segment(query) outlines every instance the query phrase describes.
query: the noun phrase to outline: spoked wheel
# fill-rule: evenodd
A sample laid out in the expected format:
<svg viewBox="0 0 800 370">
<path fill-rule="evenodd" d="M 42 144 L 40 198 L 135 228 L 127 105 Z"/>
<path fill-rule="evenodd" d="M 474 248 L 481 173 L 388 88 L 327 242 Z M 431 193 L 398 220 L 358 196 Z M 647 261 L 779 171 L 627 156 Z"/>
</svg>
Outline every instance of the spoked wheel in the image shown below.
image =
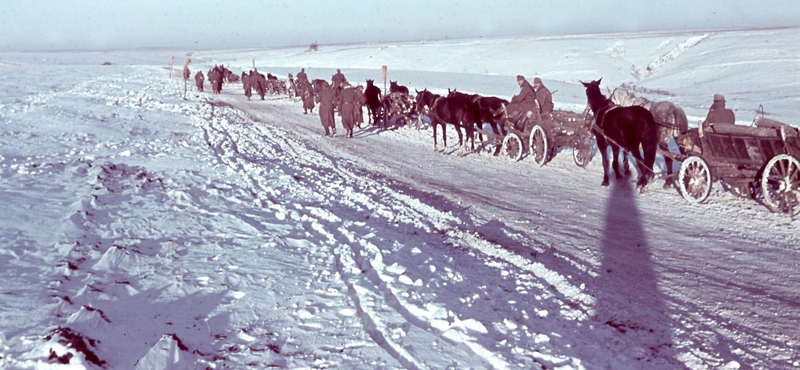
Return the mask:
<svg viewBox="0 0 800 370">
<path fill-rule="evenodd" d="M 573 147 L 573 158 L 575 163 L 580 167 L 585 168 L 589 164 L 593 157 L 594 151 L 593 140 L 591 135 L 579 137 L 575 147 Z"/>
<path fill-rule="evenodd" d="M 522 155 L 523 151 L 523 147 L 521 138 L 517 134 L 513 133 L 508 133 L 505 137 L 502 144 L 502 150 L 504 154 L 508 156 L 511 160 L 515 161 L 519 161 Z"/>
<path fill-rule="evenodd" d="M 679 188 L 683 197 L 693 203 L 699 203 L 706 200 L 710 193 L 712 185 L 712 178 L 710 169 L 707 164 L 702 158 L 695 156 L 691 156 L 682 162 L 678 179 Z"/>
<path fill-rule="evenodd" d="M 793 217 L 800 214 L 800 164 L 797 159 L 788 155 L 782 154 L 772 158 L 765 167 L 762 176 L 761 183 L 764 203 L 772 212 L 787 214 Z"/>
<path fill-rule="evenodd" d="M 548 158 L 551 154 L 548 147 L 547 135 L 544 129 L 539 125 L 535 125 L 531 132 L 529 140 L 529 145 L 530 155 L 538 165 L 543 166 L 547 162 Z"/>
</svg>

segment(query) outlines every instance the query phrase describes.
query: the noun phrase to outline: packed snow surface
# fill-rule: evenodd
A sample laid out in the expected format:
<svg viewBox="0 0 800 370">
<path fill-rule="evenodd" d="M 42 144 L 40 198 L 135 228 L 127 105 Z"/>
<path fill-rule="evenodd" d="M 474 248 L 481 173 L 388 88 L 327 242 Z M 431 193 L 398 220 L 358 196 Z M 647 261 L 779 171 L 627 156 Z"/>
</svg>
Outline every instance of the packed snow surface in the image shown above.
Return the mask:
<svg viewBox="0 0 800 370">
<path fill-rule="evenodd" d="M 630 177 L 603 188 L 599 157 L 584 169 L 576 166 L 567 147 L 543 168 L 524 157 L 519 163 L 491 155 L 491 144 L 459 158 L 453 128 L 445 154 L 433 152 L 430 126 L 356 130 L 356 138 L 324 137 L 317 114 L 303 115 L 300 104 L 280 95 L 246 101 L 239 84 L 224 85 L 222 94 L 199 93 L 191 85 L 185 100 L 179 62 L 170 79 L 166 65 L 171 55 L 182 61 L 186 51 L 140 50 L 95 52 L 0 53 L 0 195 L 4 205 L 0 225 L 0 369 L 202 369 L 206 368 L 409 369 L 800 369 L 800 221 L 770 212 L 760 201 L 737 198 L 717 182 L 706 204 L 691 204 L 658 179 L 645 196 L 634 191 Z M 539 76 L 554 93 L 555 108 L 580 112 L 586 103 L 581 81 L 603 78 L 603 87 L 630 86 L 650 100 L 669 100 L 685 108 L 693 126 L 704 117 L 714 93 L 724 93 L 740 124 L 750 124 L 760 104 L 770 118 L 797 126 L 800 121 L 800 29 L 778 29 L 431 41 L 393 44 L 321 45 L 318 53 L 299 48 L 197 51 L 190 54 L 192 74 L 223 63 L 236 73 L 256 67 L 282 77 L 306 67 L 309 77 L 327 79 L 339 67 L 352 83 L 374 78 L 381 85 L 381 65 L 388 65 L 388 78 L 413 88 L 445 92 L 449 89 L 508 98 L 517 92 L 514 75 Z"/>
</svg>

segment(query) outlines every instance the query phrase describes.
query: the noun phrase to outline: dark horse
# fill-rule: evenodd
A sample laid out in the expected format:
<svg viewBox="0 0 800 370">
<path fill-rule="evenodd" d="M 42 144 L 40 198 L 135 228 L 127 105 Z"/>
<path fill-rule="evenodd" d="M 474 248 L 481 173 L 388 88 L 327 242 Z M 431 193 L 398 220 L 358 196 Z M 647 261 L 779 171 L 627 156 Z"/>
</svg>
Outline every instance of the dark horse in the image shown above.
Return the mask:
<svg viewBox="0 0 800 370">
<path fill-rule="evenodd" d="M 645 98 L 637 97 L 631 92 L 618 88 L 611 93 L 611 100 L 616 104 L 624 106 L 630 106 L 639 105 L 649 110 L 653 115 L 658 127 L 658 146 L 660 150 L 669 151 L 669 142 L 670 138 L 675 138 L 687 132 L 688 130 L 688 120 L 686 114 L 679 106 L 667 101 L 653 102 Z M 666 188 L 670 187 L 673 183 L 672 172 L 673 162 L 672 158 L 668 156 L 664 156 L 667 174 L 664 186 Z M 623 164 L 628 172 L 627 152 L 623 156 L 624 161 Z"/>
<path fill-rule="evenodd" d="M 409 89 L 405 86 L 400 85 L 395 81 L 390 81 L 390 93 L 393 93 L 397 92 L 409 95 Z"/>
<path fill-rule="evenodd" d="M 364 92 L 368 114 L 371 120 L 373 125 L 377 125 L 381 104 L 382 106 L 382 93 L 380 88 L 374 85 L 374 80 L 369 80 L 368 78 L 366 88 Z"/>
<path fill-rule="evenodd" d="M 467 95 L 460 96 L 435 97 L 429 111 L 429 117 L 433 127 L 435 152 L 439 150 L 436 135 L 436 126 L 442 126 L 444 135 L 444 128 L 446 124 L 450 124 L 454 126 L 459 136 L 459 156 L 463 155 L 466 144 L 469 138 L 473 138 L 472 147 L 474 151 L 474 131 L 475 125 L 480 119 L 480 115 L 476 104 L 472 103 Z M 461 130 L 463 128 L 467 136 L 467 140 L 464 140 Z M 418 94 L 418 107 L 420 99 Z"/>
<path fill-rule="evenodd" d="M 505 136 L 506 133 L 502 123 L 504 123 L 506 119 L 506 106 L 510 103 L 506 100 L 495 97 L 484 97 L 477 94 L 471 96 L 472 101 L 478 105 L 480 116 L 479 127 L 483 124 L 489 124 L 495 135 Z M 497 145 L 495 149 L 494 156 L 498 155 L 501 149 L 501 145 Z"/>
<path fill-rule="evenodd" d="M 480 99 L 476 99 L 474 95 L 470 95 L 459 92 L 455 90 L 449 91 L 448 98 L 454 98 L 463 105 L 465 109 L 465 113 L 462 117 L 461 127 L 466 128 L 468 124 L 473 128 L 477 127 L 482 130 L 482 121 L 483 115 L 480 106 Z M 471 140 L 473 151 L 474 149 L 474 135 L 469 135 L 466 139 Z M 480 141 L 483 142 L 483 135 L 479 133 Z M 460 130 L 457 126 L 457 129 L 460 135 Z M 461 137 L 459 134 L 459 138 L 461 141 Z"/>
<path fill-rule="evenodd" d="M 433 106 L 436 99 L 442 97 L 425 89 L 422 91 L 415 90 L 417 94 L 416 97 L 416 109 L 418 121 L 417 124 L 417 128 L 419 128 L 422 122 L 422 114 L 427 115 L 430 119 L 430 111 Z M 444 122 L 440 122 L 442 130 L 443 141 L 446 148 L 446 131 Z M 436 145 L 436 134 L 437 126 L 431 118 L 431 122 L 434 132 L 435 150 L 438 151 L 438 147 Z"/>
<path fill-rule="evenodd" d="M 609 186 L 607 147 L 611 145 L 614 158 L 613 168 L 618 179 L 622 177 L 616 159 L 619 155 L 619 148 L 630 151 L 636 160 L 639 174 L 637 186 L 643 194 L 647 191 L 647 186 L 653 177 L 653 166 L 655 159 L 658 141 L 657 125 L 652 114 L 646 109 L 640 106 L 622 107 L 613 104 L 600 90 L 601 79 L 587 83 L 581 82 L 585 87 L 589 106 L 594 114 L 596 123 L 591 126 L 597 140 L 597 145 L 602 157 L 604 176 L 601 186 Z M 642 155 L 639 150 L 640 144 L 644 154 Z"/>
</svg>

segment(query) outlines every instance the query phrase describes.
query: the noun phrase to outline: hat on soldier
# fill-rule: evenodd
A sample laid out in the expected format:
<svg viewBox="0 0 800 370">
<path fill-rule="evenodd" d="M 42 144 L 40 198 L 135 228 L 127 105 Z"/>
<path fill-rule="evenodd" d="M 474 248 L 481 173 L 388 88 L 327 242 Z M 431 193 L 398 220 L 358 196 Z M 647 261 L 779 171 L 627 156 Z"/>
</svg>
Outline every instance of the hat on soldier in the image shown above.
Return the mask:
<svg viewBox="0 0 800 370">
<path fill-rule="evenodd" d="M 523 80 L 525 80 L 524 76 L 520 75 L 517 75 L 517 79 L 518 81 Z"/>
<path fill-rule="evenodd" d="M 714 102 L 716 102 L 720 101 L 724 102 L 725 100 L 724 96 L 721 94 L 714 94 Z"/>
<path fill-rule="evenodd" d="M 534 78 L 534 83 L 540 83 L 541 85 L 542 81 L 539 77 L 535 77 L 537 78 Z"/>
</svg>

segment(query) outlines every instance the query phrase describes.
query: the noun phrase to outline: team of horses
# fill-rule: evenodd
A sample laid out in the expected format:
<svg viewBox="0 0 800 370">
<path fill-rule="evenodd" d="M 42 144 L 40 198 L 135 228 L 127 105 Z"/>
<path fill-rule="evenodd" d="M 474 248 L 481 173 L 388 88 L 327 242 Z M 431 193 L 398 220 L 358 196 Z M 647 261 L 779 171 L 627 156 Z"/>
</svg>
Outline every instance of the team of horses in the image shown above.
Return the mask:
<svg viewBox="0 0 800 370">
<path fill-rule="evenodd" d="M 609 161 L 618 180 L 623 177 L 618 160 L 621 149 L 624 153 L 623 159 L 626 175 L 630 173 L 627 160 L 629 152 L 634 156 L 638 172 L 637 186 L 643 194 L 654 177 L 653 169 L 658 148 L 668 152 L 669 139 L 688 132 L 688 121 L 685 113 L 681 108 L 670 102 L 653 102 L 635 97 L 632 93 L 618 89 L 608 99 L 600 89 L 601 80 L 583 82 L 587 98 L 587 105 L 593 114 L 591 130 L 596 139 L 603 163 L 603 179 L 601 186 L 609 185 Z M 488 124 L 496 135 L 505 135 L 507 101 L 500 98 L 464 94 L 455 90 L 449 90 L 446 96 L 437 95 L 425 89 L 416 93 L 416 109 L 418 116 L 428 115 L 433 129 L 434 151 L 439 151 L 437 130 L 441 129 L 443 143 L 446 147 L 446 126 L 454 126 L 459 137 L 459 156 L 466 150 L 467 141 L 471 140 L 471 149 L 474 150 L 475 128 Z M 667 172 L 665 187 L 671 186 L 672 158 L 665 156 Z M 613 156 L 610 162 L 607 154 L 609 145 Z M 495 151 L 495 156 L 499 151 L 499 145 Z M 467 136 L 463 139 L 462 130 Z"/>
<path fill-rule="evenodd" d="M 601 186 L 609 186 L 609 162 L 618 179 L 623 177 L 619 163 L 620 151 L 624 153 L 622 163 L 626 175 L 630 174 L 628 154 L 634 156 L 638 174 L 637 186 L 643 194 L 654 177 L 653 168 L 658 148 L 667 152 L 669 139 L 688 132 L 688 122 L 685 112 L 679 107 L 669 102 L 654 102 L 636 97 L 633 93 L 620 89 L 613 91 L 610 98 L 605 96 L 600 88 L 601 79 L 583 83 L 587 98 L 587 105 L 594 117 L 590 128 L 595 137 L 602 159 L 603 179 Z M 389 92 L 384 95 L 381 89 L 374 84 L 374 80 L 367 80 L 364 95 L 369 119 L 372 124 L 386 129 L 390 121 L 403 121 L 408 124 L 408 118 L 415 116 L 418 130 L 424 116 L 428 117 L 433 131 L 434 151 L 439 152 L 438 131 L 441 130 L 442 144 L 447 147 L 446 131 L 448 126 L 454 127 L 459 139 L 458 157 L 475 150 L 475 133 L 483 142 L 482 127 L 487 124 L 494 134 L 503 137 L 506 133 L 507 116 L 506 109 L 509 102 L 502 98 L 465 93 L 448 89 L 447 95 L 439 95 L 427 90 L 415 90 L 416 96 L 412 98 L 408 88 L 391 80 Z M 313 99 L 328 81 L 319 79 L 304 81 L 288 79 L 284 82 L 269 74 L 266 78 L 256 71 L 255 76 L 243 74 L 244 83 L 259 84 L 264 83 L 265 88 L 258 91 L 262 98 L 267 86 L 270 93 L 282 93 L 305 100 Z M 225 76 L 230 76 L 223 68 L 215 68 L 212 83 L 215 92 L 219 92 L 216 85 Z M 667 173 L 665 187 L 671 186 L 672 158 L 664 156 Z M 250 79 L 261 77 L 259 83 L 244 80 Z M 611 147 L 612 157 L 608 158 L 608 147 Z M 493 154 L 498 155 L 500 149 L 499 144 Z"/>
</svg>

